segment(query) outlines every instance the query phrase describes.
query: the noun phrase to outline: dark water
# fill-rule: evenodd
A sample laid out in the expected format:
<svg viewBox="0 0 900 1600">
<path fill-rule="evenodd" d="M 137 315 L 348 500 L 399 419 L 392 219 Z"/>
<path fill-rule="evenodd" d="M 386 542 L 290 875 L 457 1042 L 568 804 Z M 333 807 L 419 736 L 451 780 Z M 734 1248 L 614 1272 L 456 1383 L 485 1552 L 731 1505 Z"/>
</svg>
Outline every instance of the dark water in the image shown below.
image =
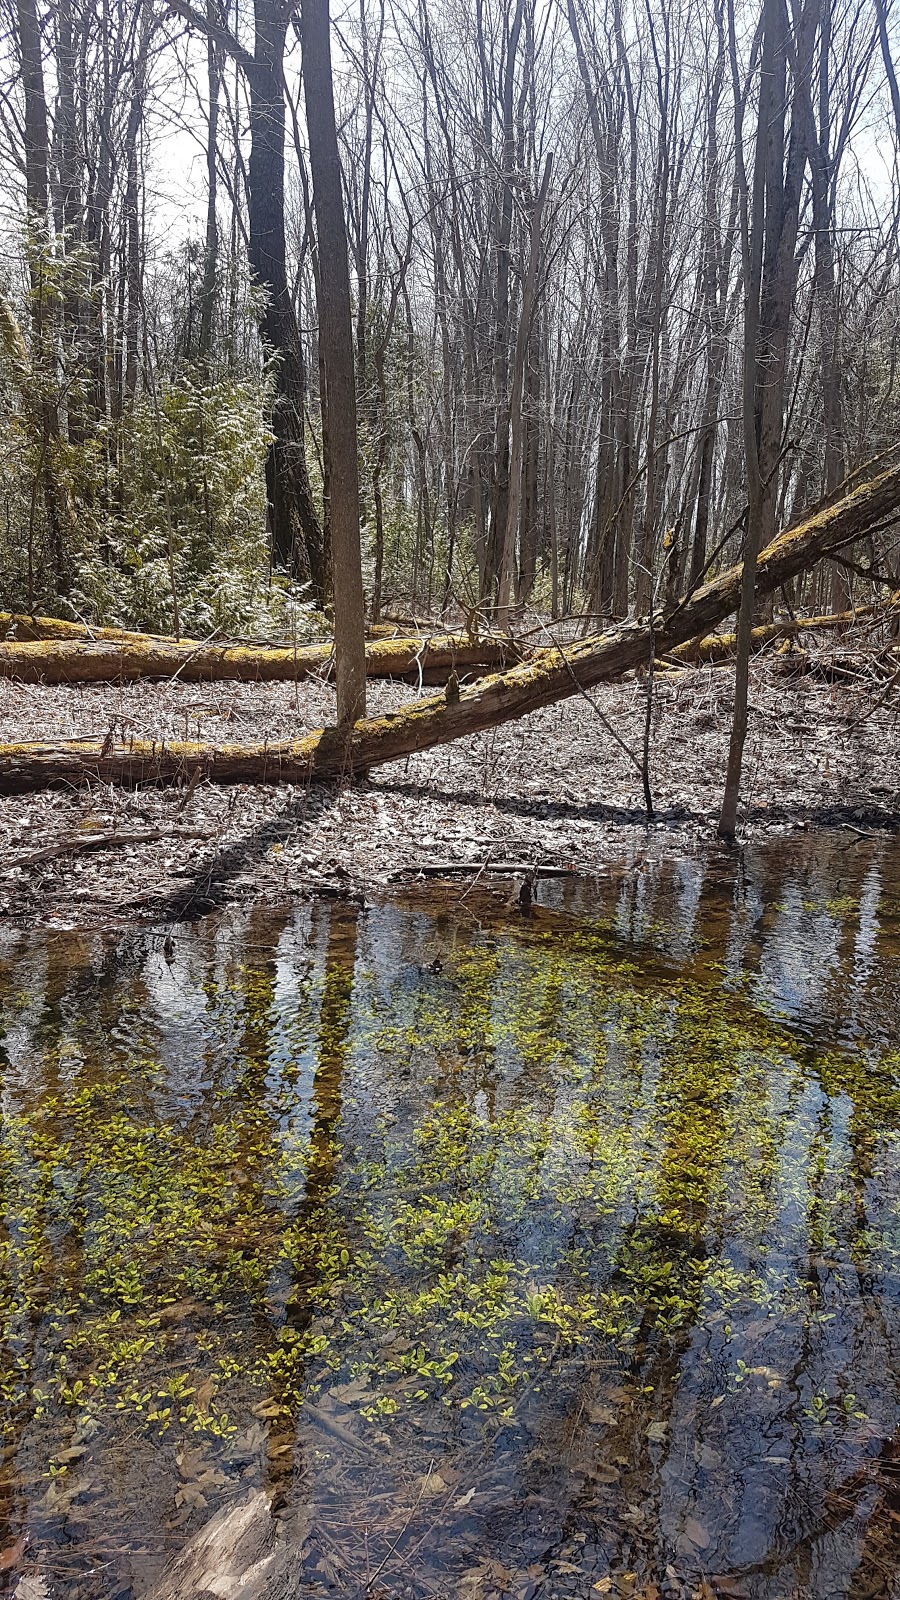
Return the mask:
<svg viewBox="0 0 900 1600">
<path fill-rule="evenodd" d="M 493 1597 L 628 1595 L 823 1600 L 900 1595 L 900 850 L 849 833 L 726 856 L 628 864 L 599 881 L 541 885 L 542 906 L 526 921 L 487 888 L 418 891 L 364 910 L 324 904 L 260 909 L 125 937 L 58 931 L 0 933 L 0 1312 L 3 1321 L 0 1588 L 23 1596 L 126 1597 L 148 1593 L 170 1556 L 220 1508 L 263 1486 L 296 1547 L 297 1595 Z"/>
</svg>

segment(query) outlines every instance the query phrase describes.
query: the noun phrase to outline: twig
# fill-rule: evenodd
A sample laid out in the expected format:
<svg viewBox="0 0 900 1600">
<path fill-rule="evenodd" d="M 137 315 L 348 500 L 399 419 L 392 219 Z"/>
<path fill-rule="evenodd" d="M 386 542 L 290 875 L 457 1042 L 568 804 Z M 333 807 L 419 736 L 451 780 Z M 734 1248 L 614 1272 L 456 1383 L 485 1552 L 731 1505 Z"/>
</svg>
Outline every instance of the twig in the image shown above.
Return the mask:
<svg viewBox="0 0 900 1600">
<path fill-rule="evenodd" d="M 357 1592 L 358 1597 L 366 1593 L 387 1565 L 407 1530 L 414 1515 L 421 1503 L 431 1478 L 435 1463 L 434 1458 L 432 1458 L 417 1498 L 410 1510 L 406 1519 L 396 1539 L 377 1568 L 360 1586 Z"/>
<path fill-rule="evenodd" d="M 205 839 L 211 837 L 209 830 L 190 828 L 169 828 L 133 830 L 128 832 L 108 831 L 70 836 L 27 855 L 16 857 L 2 869 L 3 876 L 18 869 L 66 854 L 106 848 L 127 847 L 137 844 L 156 843 L 172 838 L 184 838 Z"/>
<path fill-rule="evenodd" d="M 577 691 L 591 708 L 606 730 L 632 762 L 639 774 L 642 774 L 642 764 L 626 741 L 622 738 L 579 681 L 565 652 L 565 648 L 555 637 L 545 624 L 542 624 L 544 633 L 559 652 L 568 673 Z"/>
<path fill-rule="evenodd" d="M 560 865 L 534 866 L 529 863 L 518 861 L 503 861 L 499 862 L 445 862 L 406 866 L 389 875 L 392 882 L 408 875 L 418 875 L 428 877 L 438 877 L 454 875 L 493 873 L 512 876 L 527 873 L 538 878 L 560 878 L 576 875 L 573 867 Z"/>
</svg>

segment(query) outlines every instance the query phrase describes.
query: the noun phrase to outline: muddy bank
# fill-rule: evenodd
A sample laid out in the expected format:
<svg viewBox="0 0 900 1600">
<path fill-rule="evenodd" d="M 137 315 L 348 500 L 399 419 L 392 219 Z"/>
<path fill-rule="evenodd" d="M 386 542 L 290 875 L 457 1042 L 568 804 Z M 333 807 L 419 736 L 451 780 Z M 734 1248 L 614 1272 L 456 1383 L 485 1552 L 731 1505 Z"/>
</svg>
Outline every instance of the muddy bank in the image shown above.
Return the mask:
<svg viewBox="0 0 900 1600">
<path fill-rule="evenodd" d="M 629 849 L 652 854 L 711 842 L 723 783 L 731 700 L 730 672 L 697 667 L 657 683 L 651 766 L 656 816 L 647 824 L 638 769 L 620 742 L 640 751 L 645 687 L 634 680 L 594 691 L 593 706 L 576 697 L 517 723 L 410 758 L 352 786 L 216 788 L 202 784 L 190 792 L 147 789 L 131 794 L 100 787 L 72 794 L 48 793 L 0 800 L 0 917 L 48 924 L 193 917 L 227 902 L 263 894 L 366 893 L 418 867 L 503 860 L 564 865 L 591 873 Z M 798 828 L 895 829 L 900 815 L 900 731 L 892 702 L 879 706 L 849 685 L 777 678 L 769 663 L 755 664 L 745 771 L 744 838 Z M 257 742 L 298 736 L 333 719 L 333 689 L 311 683 L 39 687 L 0 683 L 0 714 L 5 739 L 128 736 Z M 372 711 L 394 709 L 409 697 L 408 687 L 380 683 L 368 692 Z"/>
</svg>

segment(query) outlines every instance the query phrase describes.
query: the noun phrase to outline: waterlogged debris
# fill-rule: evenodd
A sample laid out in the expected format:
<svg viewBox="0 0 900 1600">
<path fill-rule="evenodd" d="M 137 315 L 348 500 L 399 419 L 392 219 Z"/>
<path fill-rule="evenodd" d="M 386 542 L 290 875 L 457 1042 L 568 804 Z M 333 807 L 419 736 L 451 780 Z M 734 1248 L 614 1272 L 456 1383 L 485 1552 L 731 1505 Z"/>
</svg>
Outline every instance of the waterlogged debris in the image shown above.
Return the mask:
<svg viewBox="0 0 900 1600">
<path fill-rule="evenodd" d="M 20 1578 L 14 1591 L 14 1600 L 50 1600 L 52 1591 L 46 1579 L 39 1574 L 31 1574 Z"/>
<path fill-rule="evenodd" d="M 665 1441 L 668 1430 L 668 1424 L 663 1420 L 657 1420 L 650 1423 L 645 1430 L 646 1436 L 651 1442 L 657 1443 L 661 1443 Z"/>
<path fill-rule="evenodd" d="M 709 1533 L 705 1526 L 696 1518 L 692 1516 L 687 1516 L 684 1526 L 684 1531 L 694 1547 L 701 1550 L 707 1549 L 711 1541 Z"/>
<path fill-rule="evenodd" d="M 273 1399 L 268 1399 L 250 1406 L 251 1414 L 263 1420 L 268 1420 L 289 1414 L 289 1410 L 281 1403 Z"/>
<path fill-rule="evenodd" d="M 26 1540 L 21 1537 L 0 1550 L 0 1571 L 6 1571 L 18 1564 L 26 1548 Z"/>
</svg>

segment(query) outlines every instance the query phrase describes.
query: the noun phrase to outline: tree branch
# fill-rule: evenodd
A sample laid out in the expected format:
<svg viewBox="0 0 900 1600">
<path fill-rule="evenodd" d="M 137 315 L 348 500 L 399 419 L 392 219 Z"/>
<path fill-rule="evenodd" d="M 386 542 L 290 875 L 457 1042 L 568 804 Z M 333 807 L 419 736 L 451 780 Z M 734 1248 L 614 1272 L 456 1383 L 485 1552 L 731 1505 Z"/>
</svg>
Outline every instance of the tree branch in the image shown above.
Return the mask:
<svg viewBox="0 0 900 1600">
<path fill-rule="evenodd" d="M 169 12 L 178 15 L 192 28 L 200 32 L 217 44 L 234 60 L 248 76 L 252 75 L 255 67 L 254 58 L 225 24 L 212 20 L 196 9 L 186 0 L 169 0 Z"/>
</svg>

